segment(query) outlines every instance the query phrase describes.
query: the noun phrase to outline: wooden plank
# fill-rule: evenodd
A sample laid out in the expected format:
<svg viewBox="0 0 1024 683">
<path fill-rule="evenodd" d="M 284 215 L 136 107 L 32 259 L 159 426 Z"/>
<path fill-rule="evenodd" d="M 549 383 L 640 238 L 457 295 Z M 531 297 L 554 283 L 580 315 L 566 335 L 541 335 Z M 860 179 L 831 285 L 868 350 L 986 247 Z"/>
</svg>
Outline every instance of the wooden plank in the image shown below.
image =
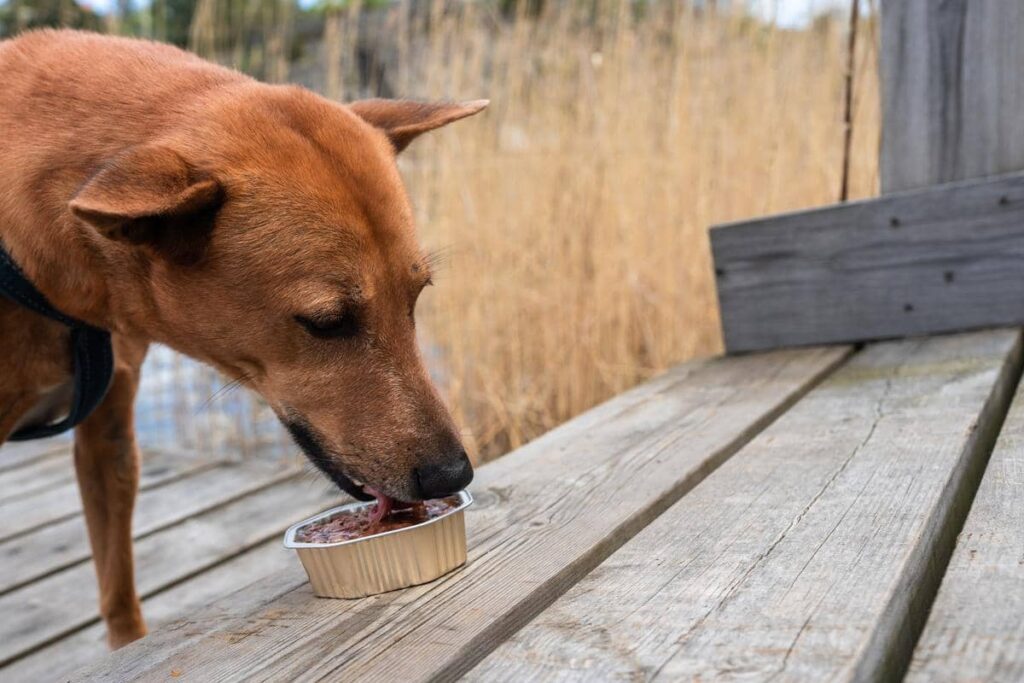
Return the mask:
<svg viewBox="0 0 1024 683">
<path fill-rule="evenodd" d="M 66 436 L 59 436 L 42 440 L 22 442 L 7 442 L 0 445 L 0 472 L 7 471 L 44 458 L 50 457 L 58 453 L 65 453 L 70 455 L 72 447 L 70 438 Z"/>
<path fill-rule="evenodd" d="M 269 599 L 240 617 L 231 618 L 232 598 L 121 651 L 76 678 L 117 678 L 151 680 L 176 667 L 195 680 L 283 680 L 323 678 L 334 680 L 381 679 L 411 681 L 453 677 L 470 666 L 527 621 L 731 455 L 847 356 L 841 348 L 713 360 L 684 367 L 606 403 L 478 471 L 473 490 L 478 502 L 467 511 L 470 555 L 468 565 L 435 583 L 355 601 L 317 600 L 304 582 L 278 598 L 269 598 L 289 577 L 272 577 L 253 589 L 266 592 Z"/>
<path fill-rule="evenodd" d="M 956 681 L 981 681 L 1015 683 L 1024 680 L 1024 544 L 1024 388 L 1023 384 L 1018 391 L 971 508 L 914 655 L 907 681 L 913 683 Z"/>
<path fill-rule="evenodd" d="M 298 474 L 283 482 L 145 537 L 134 545 L 138 592 L 145 597 L 181 581 L 282 533 L 293 520 L 313 514 L 338 501 L 339 493 L 326 491 L 324 485 Z M 0 597 L 0 613 L 5 615 L 0 624 L 0 666 L 99 620 L 96 581 L 91 563 L 82 563 Z"/>
<path fill-rule="evenodd" d="M 153 596 L 143 602 L 143 611 L 150 629 L 158 629 L 177 619 L 187 616 L 226 595 L 237 591 L 236 599 L 242 604 L 253 595 L 244 587 L 268 575 L 280 572 L 290 572 L 299 580 L 303 570 L 292 552 L 285 549 L 277 537 Z M 0 669 L 0 680 L 17 681 L 57 681 L 91 662 L 101 659 L 107 654 L 106 631 L 102 623 L 96 623 L 77 632 Z"/>
<path fill-rule="evenodd" d="M 48 455 L 7 470 L 0 471 L 0 502 L 7 502 L 22 498 L 63 485 L 76 483 L 76 474 L 72 455 L 69 444 L 68 448 L 52 451 Z M 192 453 L 165 448 L 151 448 L 147 447 L 144 451 L 142 458 L 150 460 L 147 472 L 147 477 L 161 476 L 170 463 L 179 458 L 196 460 L 206 465 L 225 461 L 221 459 L 216 460 Z"/>
<path fill-rule="evenodd" d="M 0 503 L 23 498 L 41 491 L 74 481 L 75 475 L 73 460 L 70 452 L 60 451 L 38 459 L 21 466 L 0 472 Z"/>
<path fill-rule="evenodd" d="M 81 502 L 76 481 L 70 481 L 50 489 L 12 500 L 0 502 L 0 540 L 19 536 L 48 524 L 77 515 L 81 513 Z M 140 477 L 140 490 L 146 490 L 204 470 L 217 464 L 215 460 L 174 451 L 156 450 L 147 452 L 143 455 Z"/>
<path fill-rule="evenodd" d="M 1024 83 L 1019 75 L 1024 71 L 1024 4 L 1016 0 L 973 2 L 966 0 L 905 0 L 881 3 L 881 78 L 883 90 L 883 130 L 881 152 L 881 186 L 884 193 L 1021 170 L 1024 165 Z"/>
<path fill-rule="evenodd" d="M 139 538 L 288 478 L 301 469 L 297 466 L 248 461 L 240 464 L 224 464 L 140 493 L 133 517 L 133 535 Z M 84 518 L 77 515 L 66 519 L 48 524 L 32 533 L 30 537 L 20 536 L 0 542 L 0 595 L 41 577 L 90 558 L 91 553 Z"/>
<path fill-rule="evenodd" d="M 898 680 L 952 547 L 958 505 L 970 499 L 1021 369 L 1021 335 L 1000 331 L 918 341 L 892 342 L 869 347 L 834 374 L 706 480 L 473 670 L 468 680 L 721 680 L 866 681 Z"/>
<path fill-rule="evenodd" d="M 1024 323 L 1024 177 L 1024 173 L 981 181 L 973 181 L 715 228 L 711 235 L 726 346 L 730 351 L 745 351 L 787 346 L 881 339 Z"/>
</svg>

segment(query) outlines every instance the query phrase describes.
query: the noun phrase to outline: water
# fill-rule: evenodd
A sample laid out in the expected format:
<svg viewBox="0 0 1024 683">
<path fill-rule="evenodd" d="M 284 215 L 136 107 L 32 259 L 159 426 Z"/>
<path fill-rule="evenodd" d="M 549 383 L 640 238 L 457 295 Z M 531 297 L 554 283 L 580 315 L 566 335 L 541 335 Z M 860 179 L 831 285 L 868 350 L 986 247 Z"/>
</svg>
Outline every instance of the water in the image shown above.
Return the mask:
<svg viewBox="0 0 1024 683">
<path fill-rule="evenodd" d="M 241 457 L 250 453 L 281 450 L 288 447 L 290 440 L 271 409 L 253 393 L 242 387 L 227 387 L 230 383 L 214 370 L 161 345 L 153 345 L 143 367 L 140 387 L 136 402 L 136 430 L 139 443 L 144 446 L 168 447 L 209 452 L 229 453 Z"/>
</svg>

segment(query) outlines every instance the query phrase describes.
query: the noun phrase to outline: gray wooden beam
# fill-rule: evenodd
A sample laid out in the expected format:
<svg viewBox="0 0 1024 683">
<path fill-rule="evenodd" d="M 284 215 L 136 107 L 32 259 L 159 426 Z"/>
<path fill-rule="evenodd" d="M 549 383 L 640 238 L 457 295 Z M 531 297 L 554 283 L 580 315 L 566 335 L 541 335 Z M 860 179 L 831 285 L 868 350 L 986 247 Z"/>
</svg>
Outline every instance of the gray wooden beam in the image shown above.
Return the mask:
<svg viewBox="0 0 1024 683">
<path fill-rule="evenodd" d="M 883 115 L 883 137 L 881 151 L 881 192 L 885 193 L 1024 169 L 1024 68 L 1024 4 L 1017 0 L 985 0 L 977 3 L 964 0 L 902 0 L 882 3 L 881 68 Z"/>
<path fill-rule="evenodd" d="M 726 347 L 731 352 L 794 346 L 889 338 L 999 326 L 1024 324 L 1024 172 L 991 179 L 959 183 L 892 195 L 887 197 L 713 228 L 711 238 Z"/>
<path fill-rule="evenodd" d="M 1024 400 L 1024 388 L 1022 384 L 1007 417 L 962 531 L 921 638 L 917 645 L 906 683 L 966 682 L 973 681 L 1016 683 L 1024 680 L 1024 560 Z"/>
<path fill-rule="evenodd" d="M 815 389 L 702 483 L 611 556 L 463 678 L 469 683 L 548 681 L 588 683 L 592 681 L 900 681 L 964 514 L 1021 370 L 1020 333 L 1001 330 L 930 339 L 898 341 L 869 346 Z M 1008 578 L 992 588 L 1020 591 Z M 940 674 L 920 681 L 953 680 Z M 990 680 L 968 676 L 957 680 Z"/>
</svg>

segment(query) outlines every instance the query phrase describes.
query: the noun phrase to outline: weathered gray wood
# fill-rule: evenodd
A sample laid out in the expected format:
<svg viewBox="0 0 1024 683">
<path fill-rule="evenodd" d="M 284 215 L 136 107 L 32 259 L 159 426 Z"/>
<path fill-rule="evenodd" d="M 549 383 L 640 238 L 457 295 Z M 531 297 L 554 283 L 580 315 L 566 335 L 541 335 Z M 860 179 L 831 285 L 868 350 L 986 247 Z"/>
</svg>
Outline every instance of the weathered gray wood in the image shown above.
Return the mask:
<svg viewBox="0 0 1024 683">
<path fill-rule="evenodd" d="M 986 681 L 990 683 L 1018 683 L 1024 680 L 1024 385 L 1021 384 L 990 460 L 916 650 L 907 681 L 913 683 Z"/>
<path fill-rule="evenodd" d="M 901 0 L 881 3 L 881 78 L 883 90 L 883 137 L 881 151 L 881 185 L 884 193 L 977 177 L 1024 170 L 1024 79 L 1024 4 L 1017 0 L 944 0 Z"/>
<path fill-rule="evenodd" d="M 77 480 L 72 455 L 69 444 L 67 448 L 49 452 L 49 454 L 18 466 L 0 472 L 0 502 L 6 502 L 29 496 L 61 485 L 72 484 Z M 147 448 L 142 455 L 143 459 L 149 461 L 146 471 L 147 482 L 164 475 L 164 470 L 187 459 L 197 461 L 203 466 L 223 462 L 223 458 L 218 460 L 196 454 L 165 448 Z"/>
<path fill-rule="evenodd" d="M 35 493 L 74 481 L 75 477 L 73 461 L 70 452 L 62 451 L 32 461 L 23 465 L 0 472 L 0 502 L 5 502 L 28 496 Z"/>
<path fill-rule="evenodd" d="M 293 553 L 284 548 L 276 537 L 240 555 L 156 594 L 143 602 L 143 610 L 149 629 L 158 629 L 175 620 L 192 614 L 226 595 L 237 592 L 234 599 L 243 605 L 250 599 L 260 600 L 264 594 L 250 591 L 244 587 L 268 575 L 280 572 L 291 572 L 297 580 L 301 580 L 302 570 Z M 100 623 L 96 623 L 0 669 L 0 681 L 57 681 L 79 668 L 106 656 L 107 651 L 105 627 Z"/>
<path fill-rule="evenodd" d="M 410 681 L 451 677 L 468 668 L 676 500 L 782 412 L 846 356 L 846 349 L 778 353 L 712 361 L 683 367 L 615 399 L 479 470 L 473 490 L 478 502 L 467 513 L 470 555 L 467 566 L 435 583 L 356 601 L 316 600 L 305 583 L 236 619 L 225 615 L 234 598 L 125 649 L 76 678 L 153 679 L 174 666 L 198 680 L 288 680 L 322 678 L 340 680 L 380 679 Z M 256 590 L 278 590 L 288 577 L 267 578 Z"/>
<path fill-rule="evenodd" d="M 133 517 L 133 535 L 138 538 L 279 482 L 295 474 L 299 469 L 297 465 L 275 464 L 246 461 L 238 464 L 223 464 L 161 486 L 142 491 L 137 500 Z M 89 559 L 91 552 L 84 519 L 80 514 L 63 520 L 47 524 L 28 536 L 19 536 L 0 542 L 0 595 L 40 577 Z"/>
<path fill-rule="evenodd" d="M 81 514 L 81 502 L 76 481 L 69 481 L 53 488 L 10 500 L 0 502 L 0 539 L 12 538 L 40 528 L 44 525 Z M 217 464 L 213 459 L 171 451 L 157 450 L 144 454 L 140 476 L 140 490 L 146 490 L 204 470 Z"/>
<path fill-rule="evenodd" d="M 148 680 L 139 672 L 152 669 L 161 676 L 175 670 L 181 671 L 172 653 L 185 651 L 188 646 L 196 643 L 209 634 L 218 633 L 225 643 L 234 643 L 251 636 L 258 631 L 245 619 L 290 594 L 306 580 L 300 565 L 293 564 L 285 570 L 280 569 L 233 593 L 227 592 L 224 598 L 211 600 L 205 607 L 186 611 L 184 616 L 179 615 L 132 646 L 130 651 L 120 650 L 112 655 L 96 658 L 82 669 L 61 678 L 67 681 L 88 677 L 100 680 L 135 681 Z M 145 656 L 145 652 L 153 652 L 164 664 L 163 670 Z M 0 672 L 6 672 L 9 668 L 0 667 Z M 17 666 L 22 660 L 18 660 L 10 668 Z"/>
<path fill-rule="evenodd" d="M 1021 335 L 1001 331 L 917 341 L 890 342 L 867 348 L 819 386 L 712 475 L 473 670 L 467 678 L 480 681 L 725 680 L 870 681 L 899 680 L 970 499 L 1021 369 Z"/>
<path fill-rule="evenodd" d="M 726 348 L 733 352 L 786 346 L 870 340 L 1024 323 L 1024 173 L 994 179 L 968 182 L 720 227 L 711 232 Z"/>
<path fill-rule="evenodd" d="M 323 484 L 299 475 L 143 538 L 134 545 L 138 592 L 145 597 L 200 572 L 282 533 L 293 520 L 311 515 L 338 501 L 339 493 L 327 491 Z M 81 563 L 0 597 L 0 661 L 2 665 L 98 620 L 96 579 L 91 563 Z"/>
<path fill-rule="evenodd" d="M 70 455 L 72 447 L 70 439 L 64 435 L 43 440 L 22 442 L 8 442 L 0 445 L 0 472 L 20 467 L 28 463 L 34 462 L 42 458 L 51 457 L 58 453 L 65 453 Z"/>
</svg>

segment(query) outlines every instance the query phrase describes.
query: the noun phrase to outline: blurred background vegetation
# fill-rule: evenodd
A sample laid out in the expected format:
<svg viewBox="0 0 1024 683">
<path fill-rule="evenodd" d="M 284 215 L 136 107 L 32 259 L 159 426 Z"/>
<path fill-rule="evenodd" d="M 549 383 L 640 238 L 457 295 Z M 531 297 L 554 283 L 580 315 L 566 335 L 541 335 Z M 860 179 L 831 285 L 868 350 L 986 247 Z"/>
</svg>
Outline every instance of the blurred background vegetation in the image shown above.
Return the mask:
<svg viewBox="0 0 1024 683">
<path fill-rule="evenodd" d="M 74 0 L 0 0 L 0 37 L 43 26 L 65 26 L 168 41 L 269 82 L 297 82 L 340 101 L 370 96 L 493 100 L 489 112 L 418 141 L 400 160 L 426 247 L 447 253 L 446 263 L 421 307 L 421 342 L 475 457 L 485 460 L 517 446 L 611 395 L 688 358 L 717 353 L 721 348 L 707 230 L 714 223 L 835 202 L 844 166 L 848 167 L 851 198 L 876 193 L 879 126 L 876 11 L 865 3 L 851 54 L 847 14 L 834 8 L 794 21 L 786 0 L 755 9 L 741 2 L 634 0 L 350 0 L 301 4 L 288 0 L 107 0 L 90 6 Z M 144 441 L 174 441 L 193 448 L 250 451 L 285 442 L 267 410 L 242 392 L 233 392 L 216 375 L 163 348 L 152 351 L 139 404 Z M 852 74 L 852 144 L 846 149 L 846 74 Z"/>
</svg>

